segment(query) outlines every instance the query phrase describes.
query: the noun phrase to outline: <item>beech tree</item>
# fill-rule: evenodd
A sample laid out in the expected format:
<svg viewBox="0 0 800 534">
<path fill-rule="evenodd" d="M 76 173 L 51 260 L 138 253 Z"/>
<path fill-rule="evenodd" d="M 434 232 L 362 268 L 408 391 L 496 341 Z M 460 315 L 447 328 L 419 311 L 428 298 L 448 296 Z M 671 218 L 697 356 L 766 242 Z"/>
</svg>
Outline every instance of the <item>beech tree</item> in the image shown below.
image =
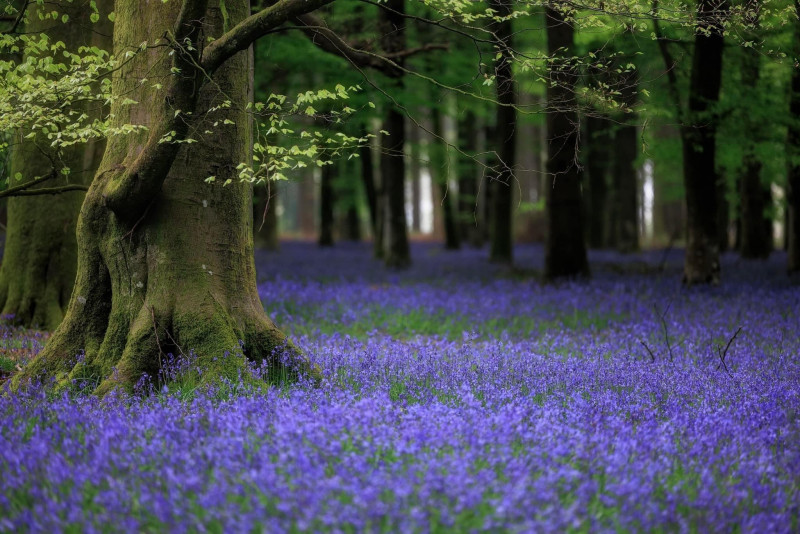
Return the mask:
<svg viewBox="0 0 800 534">
<path fill-rule="evenodd" d="M 248 109 L 250 86 L 248 47 L 257 38 L 297 16 L 327 4 L 332 0 L 281 0 L 251 16 L 249 1 L 225 0 L 225 10 L 214 0 L 190 0 L 149 3 L 144 10 L 137 0 L 118 0 L 115 5 L 114 52 L 119 57 L 140 43 L 147 43 L 113 73 L 112 90 L 135 102 L 111 101 L 111 125 L 146 124 L 148 129 L 109 138 L 101 165 L 85 196 L 77 226 L 78 262 L 76 283 L 64 319 L 44 349 L 14 379 L 15 386 L 42 374 L 61 378 L 97 376 L 99 395 L 118 387 L 131 388 L 144 373 L 156 375 L 163 353 L 194 350 L 206 383 L 222 376 L 233 378 L 246 367 L 246 356 L 294 371 L 314 371 L 266 315 L 256 289 L 252 228 L 252 185 L 239 180 L 237 165 L 249 160 L 252 130 Z M 225 187 L 203 181 L 210 175 L 229 182 Z M 197 142 L 178 143 L 197 131 Z M 207 121 L 219 124 L 213 130 Z M 77 353 L 84 357 L 76 364 Z"/>
</svg>

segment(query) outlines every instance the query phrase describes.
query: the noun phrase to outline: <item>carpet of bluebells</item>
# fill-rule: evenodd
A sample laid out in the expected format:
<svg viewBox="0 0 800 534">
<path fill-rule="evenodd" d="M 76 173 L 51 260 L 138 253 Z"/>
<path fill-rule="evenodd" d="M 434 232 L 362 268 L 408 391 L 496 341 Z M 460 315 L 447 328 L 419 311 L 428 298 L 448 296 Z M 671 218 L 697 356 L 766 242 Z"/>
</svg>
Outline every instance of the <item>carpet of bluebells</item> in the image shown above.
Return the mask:
<svg viewBox="0 0 800 534">
<path fill-rule="evenodd" d="M 535 271 L 543 264 L 540 247 L 519 247 L 514 270 L 487 263 L 485 251 L 445 252 L 435 245 L 415 244 L 413 269 L 400 273 L 386 271 L 371 257 L 369 245 L 343 244 L 324 252 L 307 243 L 286 243 L 279 253 L 258 252 L 259 290 L 269 315 L 322 367 L 325 378 L 320 388 L 306 383 L 256 392 L 234 383 L 219 391 L 196 391 L 179 374 L 193 366 L 189 356 L 175 360 L 173 384 L 148 395 L 99 399 L 74 392 L 55 394 L 41 388 L 0 398 L 0 531 L 339 532 L 653 532 L 796 532 L 800 531 L 800 285 L 784 276 L 785 254 L 764 262 L 747 262 L 726 255 L 721 286 L 688 290 L 680 286 L 681 251 L 634 255 L 592 254 L 593 280 L 542 286 Z M 41 348 L 41 338 L 5 326 L 0 351 Z"/>
</svg>

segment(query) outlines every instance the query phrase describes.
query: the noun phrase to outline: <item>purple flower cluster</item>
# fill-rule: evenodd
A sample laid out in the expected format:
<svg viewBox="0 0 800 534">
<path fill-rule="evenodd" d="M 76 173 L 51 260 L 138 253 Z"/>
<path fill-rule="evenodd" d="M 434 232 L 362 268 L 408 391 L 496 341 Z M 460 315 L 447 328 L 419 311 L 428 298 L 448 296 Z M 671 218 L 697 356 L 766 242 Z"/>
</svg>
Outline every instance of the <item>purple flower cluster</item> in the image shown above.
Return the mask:
<svg viewBox="0 0 800 534">
<path fill-rule="evenodd" d="M 662 259 L 659 253 L 620 257 L 606 252 L 593 257 L 594 281 L 543 287 L 526 271 L 511 271 L 486 263 L 481 252 L 440 253 L 434 246 L 415 246 L 416 267 L 405 273 L 387 273 L 369 259 L 369 247 L 349 246 L 323 252 L 305 244 L 288 244 L 280 254 L 259 254 L 260 291 L 266 307 L 323 370 L 325 378 L 320 389 L 306 384 L 238 395 L 160 393 L 140 398 L 53 396 L 45 388 L 0 398 L 0 531 L 137 531 L 526 532 L 605 531 L 796 532 L 800 527 L 800 292 L 782 273 L 780 261 L 741 263 L 728 256 L 721 287 L 687 291 L 678 285 L 679 251 L 669 257 L 663 275 L 655 272 Z M 517 264 L 540 265 L 541 249 L 522 247 Z"/>
</svg>

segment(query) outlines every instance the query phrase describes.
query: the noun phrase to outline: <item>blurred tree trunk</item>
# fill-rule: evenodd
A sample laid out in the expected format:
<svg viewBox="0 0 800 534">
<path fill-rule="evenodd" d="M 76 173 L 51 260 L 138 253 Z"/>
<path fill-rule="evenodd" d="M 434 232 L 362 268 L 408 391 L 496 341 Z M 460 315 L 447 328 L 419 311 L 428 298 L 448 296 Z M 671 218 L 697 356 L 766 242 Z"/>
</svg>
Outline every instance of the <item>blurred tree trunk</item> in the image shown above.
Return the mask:
<svg viewBox="0 0 800 534">
<path fill-rule="evenodd" d="M 255 222 L 254 231 L 254 238 L 256 246 L 270 251 L 276 251 L 280 248 L 279 239 L 279 223 L 277 212 L 279 199 L 277 183 L 273 182 L 265 185 L 254 188 L 254 218 Z"/>
<path fill-rule="evenodd" d="M 741 239 L 739 252 L 743 258 L 756 259 L 763 259 L 769 256 L 773 248 L 771 223 L 765 224 L 767 201 L 771 196 L 768 187 L 762 183 L 762 164 L 755 153 L 756 144 L 763 139 L 763 128 L 759 121 L 751 119 L 746 109 L 742 126 L 747 132 L 747 144 L 744 152 L 740 194 L 741 216 Z M 760 75 L 760 51 L 751 47 L 741 47 L 741 80 L 747 95 L 755 95 L 758 88 Z M 749 40 L 757 38 L 759 0 L 750 0 L 745 3 L 746 10 L 744 14 L 745 21 L 751 26 L 745 31 L 745 38 Z"/>
<path fill-rule="evenodd" d="M 495 61 L 495 81 L 497 94 L 496 121 L 494 136 L 491 140 L 498 157 L 496 169 L 490 181 L 492 204 L 490 227 L 490 261 L 510 264 L 513 260 L 513 248 L 512 207 L 516 150 L 516 95 L 512 64 L 513 34 L 512 20 L 508 19 L 494 24 L 492 30 L 498 40 L 495 44 L 498 56 Z M 491 0 L 490 5 L 498 14 L 504 16 L 510 14 L 513 10 L 512 2 L 508 0 Z"/>
<path fill-rule="evenodd" d="M 788 273 L 800 273 L 800 67 L 796 62 L 792 70 L 791 85 L 790 112 L 790 124 L 787 137 L 787 143 L 789 156 L 788 181 L 788 203 L 790 223 L 787 228 L 788 236 Z M 795 21 L 794 58 L 800 58 L 800 21 Z M 800 2 L 794 1 L 796 15 L 800 18 Z"/>
<path fill-rule="evenodd" d="M 624 253 L 639 251 L 638 197 L 639 188 L 636 165 L 638 150 L 637 128 L 635 123 L 636 117 L 632 112 L 618 118 L 621 125 L 617 127 L 614 138 L 614 193 L 615 201 L 614 210 L 616 214 L 615 245 L 618 251 Z M 632 110 L 637 100 L 638 88 L 638 76 L 635 71 L 626 72 L 621 75 L 620 102 Z"/>
<path fill-rule="evenodd" d="M 336 178 L 337 171 L 337 167 L 336 163 L 332 163 L 323 166 L 321 171 L 320 192 L 320 225 L 318 239 L 318 245 L 321 247 L 330 247 L 334 245 L 334 212 L 335 196 L 333 183 Z"/>
<path fill-rule="evenodd" d="M 417 234 L 421 233 L 421 185 L 420 181 L 421 173 L 421 153 L 422 151 L 420 129 L 414 122 L 407 118 L 406 123 L 408 134 L 409 158 L 409 176 L 411 188 L 412 217 L 411 226 L 412 231 Z"/>
<path fill-rule="evenodd" d="M 388 105 L 383 127 L 388 134 L 381 137 L 382 146 L 381 157 L 382 206 L 383 214 L 383 259 L 387 267 L 404 268 L 410 266 L 411 261 L 405 210 L 405 116 L 397 109 Z M 381 9 L 379 23 L 381 38 L 381 46 L 384 52 L 390 54 L 406 49 L 405 24 L 405 0 L 387 0 L 386 5 L 387 9 Z M 398 78 L 398 87 L 402 87 L 402 78 Z M 399 59 L 395 62 L 401 63 Z"/>
<path fill-rule="evenodd" d="M 298 221 L 298 228 L 301 234 L 305 238 L 312 238 L 317 234 L 316 225 L 316 202 L 315 171 L 315 167 L 307 167 L 300 173 L 298 188 L 298 207 L 297 211 Z"/>
<path fill-rule="evenodd" d="M 463 151 L 469 156 L 459 155 L 458 174 L 459 191 L 458 200 L 458 217 L 461 239 L 467 242 L 474 247 L 480 247 L 482 243 L 478 214 L 482 207 L 478 205 L 478 185 L 480 178 L 481 170 L 474 158 L 478 152 L 478 138 L 480 130 L 477 125 L 477 119 L 473 111 L 468 111 L 458 123 L 458 131 L 459 143 Z"/>
<path fill-rule="evenodd" d="M 721 82 L 723 46 L 723 22 L 728 10 L 727 0 L 700 0 L 697 13 L 697 31 L 695 36 L 689 94 L 688 121 L 682 127 L 683 164 L 687 211 L 687 245 L 685 257 L 683 280 L 686 285 L 718 283 L 720 274 L 718 225 L 717 220 L 717 199 L 716 144 L 717 120 L 714 115 L 714 106 L 718 101 Z"/>
<path fill-rule="evenodd" d="M 7 228 L 2 265 L 0 269 L 0 308 L 2 315 L 13 315 L 15 322 L 28 327 L 34 326 L 53 331 L 62 320 L 75 281 L 77 258 L 76 225 L 84 195 L 83 191 L 73 191 L 54 196 L 11 197 L 7 202 Z M 28 6 L 30 22 L 24 31 L 34 33 L 46 30 L 51 42 L 62 41 L 70 52 L 77 53 L 79 46 L 95 46 L 110 51 L 112 27 L 107 17 L 113 9 L 112 0 L 98 0 L 97 7 L 101 15 L 98 23 L 92 24 L 89 19 L 90 10 L 61 0 L 57 0 L 39 9 L 34 5 Z M 105 142 L 93 141 L 86 144 L 78 144 L 63 150 L 59 162 L 70 169 L 69 183 L 90 183 L 104 153 Z M 10 176 L 20 173 L 27 179 L 50 174 L 53 164 L 44 154 L 48 148 L 39 149 L 35 140 L 18 139 L 11 148 Z M 70 17 L 67 23 L 50 20 L 40 20 L 36 13 L 41 10 L 55 10 Z M 83 111 L 100 118 L 100 103 L 89 103 Z M 64 179 L 59 177 L 38 187 L 51 187 Z"/>
<path fill-rule="evenodd" d="M 547 7 L 545 13 L 546 20 L 548 53 L 552 58 L 548 68 L 549 82 L 547 88 L 547 126 L 548 148 L 547 177 L 549 181 L 546 188 L 548 229 L 545 247 L 545 279 L 577 275 L 588 276 L 590 272 L 583 232 L 581 173 L 578 163 L 579 124 L 576 109 L 577 104 L 575 94 L 576 73 L 569 57 L 573 48 L 574 29 L 558 9 Z"/>
<path fill-rule="evenodd" d="M 730 205 L 727 194 L 728 186 L 727 181 L 724 177 L 720 177 L 717 187 L 717 199 L 718 201 L 717 210 L 718 215 L 717 220 L 719 232 L 719 249 L 721 253 L 728 251 L 730 247 L 729 240 L 729 234 L 728 230 L 730 225 Z"/>
<path fill-rule="evenodd" d="M 599 249 L 606 247 L 606 222 L 608 218 L 607 198 L 608 194 L 608 178 L 610 163 L 610 155 L 612 148 L 612 142 L 610 132 L 610 119 L 605 116 L 588 116 L 587 120 L 586 143 L 586 169 L 588 173 L 588 187 L 589 191 L 588 200 L 588 241 L 590 247 Z"/>
<path fill-rule="evenodd" d="M 432 177 L 438 191 L 438 200 L 442 207 L 442 213 L 444 232 L 444 247 L 448 250 L 460 250 L 460 242 L 453 205 L 456 201 L 453 192 L 449 187 L 449 177 L 451 165 L 447 158 L 447 148 L 446 141 L 447 137 L 441 112 L 438 108 L 433 108 L 432 117 L 434 138 L 430 146 L 430 160 Z"/>
</svg>

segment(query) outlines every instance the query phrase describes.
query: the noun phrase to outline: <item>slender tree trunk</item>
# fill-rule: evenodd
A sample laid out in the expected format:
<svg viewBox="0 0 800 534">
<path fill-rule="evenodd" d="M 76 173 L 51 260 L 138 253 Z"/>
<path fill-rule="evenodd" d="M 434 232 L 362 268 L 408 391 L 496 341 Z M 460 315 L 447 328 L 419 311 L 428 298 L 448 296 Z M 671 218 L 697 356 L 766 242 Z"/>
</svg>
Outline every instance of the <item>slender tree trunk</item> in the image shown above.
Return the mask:
<svg viewBox="0 0 800 534">
<path fill-rule="evenodd" d="M 683 281 L 688 285 L 719 282 L 720 271 L 717 214 L 717 176 L 715 165 L 717 120 L 709 116 L 718 100 L 721 82 L 723 46 L 722 22 L 727 12 L 727 0 L 699 0 L 697 22 L 689 92 L 688 123 L 682 126 L 683 161 L 687 211 L 687 246 L 685 258 Z"/>
<path fill-rule="evenodd" d="M 545 278 L 550 279 L 580 275 L 588 276 L 590 272 L 583 232 L 581 173 L 577 159 L 578 151 L 579 129 L 574 89 L 576 81 L 575 67 L 570 64 L 569 56 L 573 47 L 573 27 L 556 8 L 548 7 L 545 12 L 549 55 L 554 56 L 549 65 L 550 82 L 547 87 L 548 175 L 550 182 L 547 186 L 547 210 L 548 228 L 545 247 Z"/>
<path fill-rule="evenodd" d="M 376 231 L 377 223 L 377 197 L 375 179 L 373 168 L 373 164 L 372 149 L 368 144 L 359 149 L 360 168 L 361 176 L 369 214 L 370 227 L 373 237 L 379 233 Z"/>
<path fill-rule="evenodd" d="M 405 208 L 405 117 L 400 111 L 390 106 L 387 110 L 383 128 L 389 134 L 382 137 L 381 172 L 384 216 L 383 240 L 383 258 L 387 267 L 396 268 L 407 268 L 411 263 Z M 406 49 L 405 26 L 405 0 L 387 0 L 387 8 L 380 11 L 381 43 L 384 53 L 394 53 Z M 402 80 L 398 80 L 398 85 L 402 85 Z"/>
<path fill-rule="evenodd" d="M 412 214 L 411 227 L 412 231 L 417 234 L 421 233 L 421 167 L 421 137 L 419 127 L 409 119 L 406 119 L 406 126 L 408 133 L 409 161 L 409 177 L 411 188 L 411 210 Z"/>
<path fill-rule="evenodd" d="M 322 167 L 320 194 L 320 223 L 318 241 L 319 247 L 330 247 L 334 245 L 333 229 L 334 225 L 334 206 L 335 200 L 333 183 L 336 177 L 336 168 L 335 164 L 329 164 Z"/>
<path fill-rule="evenodd" d="M 728 230 L 730 223 L 730 205 L 727 194 L 728 187 L 726 178 L 721 176 L 717 185 L 717 198 L 718 202 L 717 207 L 717 221 L 719 232 L 719 249 L 721 253 L 729 250 L 729 235 Z"/>
<path fill-rule="evenodd" d="M 254 226 L 254 240 L 257 246 L 266 250 L 272 251 L 276 251 L 280 249 L 279 234 L 279 222 L 277 214 L 279 202 L 278 188 L 276 183 L 271 183 L 259 186 L 254 191 L 254 215 L 255 219 Z"/>
<path fill-rule="evenodd" d="M 445 241 L 443 246 L 448 250 L 459 250 L 460 242 L 453 205 L 455 201 L 453 192 L 449 187 L 449 170 L 451 165 L 446 156 L 448 148 L 445 143 L 447 139 L 440 109 L 432 109 L 432 117 L 434 138 L 429 146 L 429 157 L 431 165 L 431 174 L 438 193 L 437 197 L 442 207 L 442 215 Z"/>
<path fill-rule="evenodd" d="M 771 224 L 765 224 L 766 201 L 769 196 L 768 186 L 763 185 L 761 176 L 762 164 L 755 153 L 756 143 L 763 139 L 762 127 L 759 121 L 751 120 L 746 110 L 743 125 L 748 133 L 747 144 L 744 153 L 740 195 L 742 235 L 741 233 L 740 253 L 743 258 L 767 258 L 773 249 Z M 741 82 L 748 95 L 755 96 L 758 89 L 760 74 L 760 52 L 754 48 L 742 47 Z M 745 20 L 752 26 L 746 33 L 751 38 L 757 38 L 759 0 L 749 0 L 746 4 Z"/>
<path fill-rule="evenodd" d="M 185 54 L 170 56 L 160 47 L 145 51 L 113 74 L 113 89 L 138 103 L 127 107 L 118 98 L 111 106 L 113 124 L 140 123 L 150 126 L 150 132 L 110 138 L 100 168 L 87 193 L 78 222 L 78 277 L 63 321 L 40 354 L 13 379 L 16 388 L 30 378 L 44 375 L 57 376 L 61 384 L 72 379 L 99 380 L 95 392 L 102 395 L 115 388 L 131 389 L 144 374 L 156 375 L 166 353 L 181 353 L 194 359 L 191 372 L 200 368 L 199 384 L 218 384 L 221 377 L 236 383 L 240 376 L 247 378 L 246 356 L 258 362 L 266 360 L 277 378 L 297 371 L 317 373 L 266 316 L 256 288 L 252 225 L 252 186 L 239 181 L 236 166 L 250 157 L 252 126 L 245 109 L 252 81 L 247 51 L 236 54 L 213 73 L 213 81 L 202 85 L 193 95 L 182 90 L 202 77 L 193 72 Z M 174 30 L 182 3 L 151 2 L 144 10 L 138 0 L 117 0 L 114 51 L 121 56 L 131 47 Z M 174 124 L 174 105 L 198 118 L 197 131 L 211 130 L 192 144 L 170 145 L 156 144 L 163 132 Z M 194 19 L 177 30 L 197 40 L 220 35 L 224 24 L 217 3 L 212 1 L 203 21 L 203 35 L 199 38 Z M 234 24 L 249 14 L 249 1 L 225 0 L 229 24 Z M 149 84 L 138 83 L 143 78 L 163 81 L 168 95 Z M 146 187 L 154 177 L 161 186 L 153 193 Z M 216 175 L 220 184 L 206 184 L 203 177 Z M 171 74 L 176 62 L 184 67 L 181 75 Z M 208 110 L 230 100 L 230 109 Z M 221 185 L 228 177 L 233 181 L 226 188 Z M 142 161 L 139 153 L 153 156 Z M 125 170 L 138 169 L 135 177 Z"/>
<path fill-rule="evenodd" d="M 593 248 L 604 248 L 606 240 L 606 232 L 608 185 L 608 172 L 610 165 L 610 155 L 612 144 L 610 132 L 610 123 L 608 117 L 597 117 L 589 116 L 587 120 L 587 129 L 586 168 L 588 172 L 589 197 L 588 226 L 588 236 L 589 246 Z"/>
<path fill-rule="evenodd" d="M 15 322 L 25 326 L 54 330 L 61 321 L 75 280 L 77 259 L 76 224 L 84 194 L 81 190 L 53 196 L 16 197 L 8 200 L 8 221 L 2 267 L 0 267 L 0 309 L 3 316 L 13 315 Z M 98 1 L 97 6 L 101 14 L 100 22 L 93 24 L 89 21 L 90 11 L 84 6 L 76 6 L 62 0 L 46 4 L 46 11 L 55 10 L 70 17 L 67 23 L 52 20 L 40 21 L 35 6 L 29 7 L 29 24 L 25 31 L 33 33 L 46 30 L 52 42 L 63 41 L 68 51 L 76 53 L 80 46 L 95 46 L 108 51 L 111 47 L 111 27 L 106 16 L 113 10 L 113 2 L 109 0 Z M 49 142 L 33 139 L 25 139 L 21 136 L 12 147 L 10 176 L 21 173 L 25 180 L 48 174 L 52 165 L 47 156 Z M 105 143 L 100 140 L 65 148 L 61 160 L 70 170 L 69 182 L 89 184 L 103 154 Z M 85 112 L 99 117 L 101 113 L 99 102 L 85 105 Z M 39 187 L 51 187 L 55 184 L 50 181 Z"/>
<path fill-rule="evenodd" d="M 788 194 L 789 224 L 787 228 L 788 242 L 788 273 L 793 274 L 800 273 L 800 67 L 796 61 L 800 61 L 800 21 L 795 21 L 794 55 L 795 61 L 791 76 L 790 123 L 787 136 L 788 158 Z M 796 15 L 800 18 L 800 2 L 794 1 Z"/>
<path fill-rule="evenodd" d="M 616 248 L 619 252 L 626 253 L 637 251 L 639 247 L 638 196 L 639 187 L 635 163 L 638 155 L 638 137 L 634 114 L 630 113 L 620 117 L 620 126 L 616 129 L 614 141 L 614 158 L 615 204 L 614 209 L 616 213 Z M 621 81 L 620 98 L 631 110 L 636 103 L 638 90 L 638 76 L 633 72 L 623 74 Z"/>
<path fill-rule="evenodd" d="M 493 31 L 498 40 L 496 44 L 498 57 L 495 62 L 495 71 L 497 92 L 496 123 L 493 141 L 498 158 L 497 172 L 491 178 L 490 184 L 492 203 L 490 226 L 490 261 L 509 264 L 513 262 L 513 244 L 512 211 L 516 144 L 516 98 L 511 50 L 513 49 L 513 29 L 511 19 L 494 24 Z M 500 15 L 506 16 L 512 12 L 512 3 L 508 0 L 491 0 L 490 5 Z"/>
<path fill-rule="evenodd" d="M 297 211 L 298 219 L 298 228 L 301 235 L 305 238 L 310 238 L 316 234 L 315 214 L 316 198 L 315 200 L 316 193 L 314 168 L 308 166 L 301 174 L 299 178 L 298 189 L 298 207 Z"/>
<path fill-rule="evenodd" d="M 473 246 L 479 247 L 481 243 L 477 213 L 480 208 L 477 204 L 477 189 L 480 171 L 479 167 L 473 159 L 478 152 L 478 134 L 479 130 L 476 126 L 476 118 L 473 112 L 467 112 L 463 118 L 458 122 L 459 142 L 463 151 L 471 157 L 459 155 L 458 176 L 459 189 L 458 202 L 458 217 L 461 239 Z"/>
</svg>

